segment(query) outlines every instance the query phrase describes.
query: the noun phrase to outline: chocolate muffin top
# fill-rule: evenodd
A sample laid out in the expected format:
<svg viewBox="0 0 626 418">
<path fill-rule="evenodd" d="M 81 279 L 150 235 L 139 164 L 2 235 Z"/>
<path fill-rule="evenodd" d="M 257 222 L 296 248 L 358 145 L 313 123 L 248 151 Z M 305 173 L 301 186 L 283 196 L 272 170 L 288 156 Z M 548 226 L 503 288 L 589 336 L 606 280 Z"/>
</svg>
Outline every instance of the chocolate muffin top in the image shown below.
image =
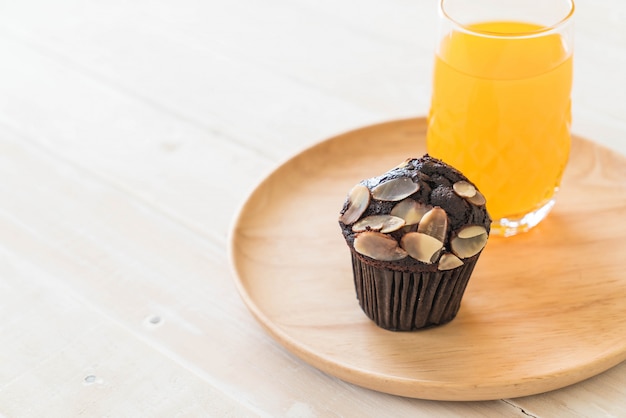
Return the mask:
<svg viewBox="0 0 626 418">
<path fill-rule="evenodd" d="M 485 246 L 490 230 L 491 220 L 486 210 L 484 197 L 473 184 L 459 171 L 447 164 L 426 154 L 419 159 L 411 158 L 382 175 L 362 181 L 351 189 L 340 213 L 339 224 L 347 243 L 353 253 L 364 261 L 382 268 L 403 271 L 428 271 L 447 270 L 462 266 L 466 260 L 477 256 Z"/>
</svg>

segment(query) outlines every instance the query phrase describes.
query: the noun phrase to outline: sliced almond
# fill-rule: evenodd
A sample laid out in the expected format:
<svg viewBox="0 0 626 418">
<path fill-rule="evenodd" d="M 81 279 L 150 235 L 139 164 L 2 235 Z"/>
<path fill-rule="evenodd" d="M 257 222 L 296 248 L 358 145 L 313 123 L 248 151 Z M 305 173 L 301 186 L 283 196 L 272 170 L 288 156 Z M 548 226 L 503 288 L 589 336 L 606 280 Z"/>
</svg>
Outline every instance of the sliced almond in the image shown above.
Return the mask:
<svg viewBox="0 0 626 418">
<path fill-rule="evenodd" d="M 474 197 L 477 191 L 475 187 L 470 183 L 466 181 L 459 181 L 453 184 L 453 189 L 457 195 L 465 198 L 469 198 Z"/>
<path fill-rule="evenodd" d="M 361 254 L 379 261 L 396 261 L 404 258 L 408 255 L 406 251 L 399 247 L 398 242 L 390 236 L 379 232 L 369 231 L 358 233 L 354 240 L 354 249 Z"/>
<path fill-rule="evenodd" d="M 370 200 L 370 191 L 364 184 L 356 184 L 350 191 L 348 195 L 348 206 L 345 212 L 339 217 L 339 221 L 343 222 L 344 224 L 349 225 L 357 221 L 368 207 Z"/>
<path fill-rule="evenodd" d="M 475 195 L 469 198 L 467 198 L 467 200 L 477 206 L 481 206 L 486 204 L 486 200 L 483 194 L 479 191 L 477 190 Z"/>
<path fill-rule="evenodd" d="M 372 195 L 375 199 L 385 201 L 399 201 L 409 196 L 419 190 L 419 184 L 414 182 L 410 177 L 401 177 L 393 179 L 384 182 L 372 189 Z"/>
<path fill-rule="evenodd" d="M 488 238 L 487 232 L 467 238 L 463 238 L 459 236 L 454 237 L 450 242 L 450 246 L 454 254 L 461 258 L 461 259 L 471 257 L 479 253 L 485 246 L 487 242 Z"/>
<path fill-rule="evenodd" d="M 434 207 L 423 216 L 418 226 L 417 232 L 425 234 L 435 238 L 441 242 L 445 242 L 448 220 L 445 210 L 439 207 Z"/>
<path fill-rule="evenodd" d="M 401 240 L 401 247 L 412 257 L 419 261 L 429 264 L 435 262 L 443 246 L 443 242 L 429 235 L 418 232 L 412 232 L 404 235 Z"/>
<path fill-rule="evenodd" d="M 397 230 L 401 228 L 405 225 L 405 220 L 397 216 L 387 215 L 372 215 L 361 219 L 352 226 L 352 232 L 362 232 L 368 230 L 378 231 L 382 233 L 389 233 Z"/>
<path fill-rule="evenodd" d="M 410 198 L 406 198 L 395 205 L 390 212 L 391 215 L 399 217 L 404 219 L 406 225 L 413 225 L 419 223 L 422 218 L 427 211 L 428 213 L 429 207 Z"/>
<path fill-rule="evenodd" d="M 453 254 L 451 253 L 444 253 L 440 258 L 438 265 L 438 270 L 450 270 L 459 267 L 463 265 L 463 261 Z"/>
<path fill-rule="evenodd" d="M 477 235 L 486 234 L 487 232 L 485 227 L 480 225 L 470 225 L 465 227 L 458 231 L 457 236 L 461 238 L 471 238 L 477 236 Z"/>
</svg>

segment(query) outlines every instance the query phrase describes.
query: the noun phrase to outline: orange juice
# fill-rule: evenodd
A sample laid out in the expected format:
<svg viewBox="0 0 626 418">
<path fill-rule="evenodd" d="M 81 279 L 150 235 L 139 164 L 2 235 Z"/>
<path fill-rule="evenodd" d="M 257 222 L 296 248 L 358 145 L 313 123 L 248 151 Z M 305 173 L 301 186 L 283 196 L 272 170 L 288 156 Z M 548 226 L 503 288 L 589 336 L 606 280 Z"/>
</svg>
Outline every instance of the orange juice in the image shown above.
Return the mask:
<svg viewBox="0 0 626 418">
<path fill-rule="evenodd" d="M 432 103 L 428 119 L 427 148 L 430 154 L 456 167 L 475 183 L 487 199 L 487 208 L 493 219 L 518 217 L 538 209 L 549 202 L 558 186 L 569 156 L 570 144 L 570 93 L 572 82 L 572 56 L 560 34 L 548 33 L 538 36 L 524 35 L 543 29 L 536 25 L 518 22 L 489 22 L 471 26 L 470 30 L 481 32 L 481 37 L 469 32 L 454 31 L 447 35 L 439 47 L 435 61 Z M 489 32 L 513 34 L 507 37 L 489 36 Z"/>
</svg>

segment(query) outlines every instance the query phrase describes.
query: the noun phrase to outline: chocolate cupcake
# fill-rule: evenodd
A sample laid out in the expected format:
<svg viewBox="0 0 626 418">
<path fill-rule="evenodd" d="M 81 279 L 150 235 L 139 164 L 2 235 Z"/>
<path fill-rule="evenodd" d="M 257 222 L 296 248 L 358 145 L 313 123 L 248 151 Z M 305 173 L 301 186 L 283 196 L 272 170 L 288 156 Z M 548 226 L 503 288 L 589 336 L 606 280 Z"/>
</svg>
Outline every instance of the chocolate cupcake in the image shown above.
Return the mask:
<svg viewBox="0 0 626 418">
<path fill-rule="evenodd" d="M 365 314 L 379 326 L 388 330 L 409 331 L 445 324 L 456 316 L 468 281 L 489 236 L 491 221 L 485 206 L 485 198 L 463 174 L 440 160 L 425 155 L 418 159 L 409 159 L 397 167 L 380 176 L 364 180 L 351 189 L 340 213 L 339 224 L 351 252 L 354 281 L 358 300 Z"/>
</svg>

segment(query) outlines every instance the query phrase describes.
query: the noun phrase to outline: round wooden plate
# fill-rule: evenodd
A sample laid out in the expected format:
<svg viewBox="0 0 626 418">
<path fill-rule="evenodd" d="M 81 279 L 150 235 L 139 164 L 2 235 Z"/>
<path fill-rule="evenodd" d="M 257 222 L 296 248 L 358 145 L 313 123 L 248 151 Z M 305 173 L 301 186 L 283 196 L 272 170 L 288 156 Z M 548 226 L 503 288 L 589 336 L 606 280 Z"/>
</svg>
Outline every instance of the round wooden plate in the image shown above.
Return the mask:
<svg viewBox="0 0 626 418">
<path fill-rule="evenodd" d="M 247 306 L 269 334 L 295 355 L 325 372 L 352 383 L 375 390 L 410 397 L 439 400 L 487 400 L 535 394 L 567 386 L 604 371 L 626 359 L 626 158 L 586 140 L 574 137 L 571 159 L 554 209 L 545 221 L 528 233 L 510 238 L 491 237 L 470 281 L 457 318 L 445 326 L 409 333 L 387 331 L 375 326 L 360 309 L 354 291 L 349 252 L 336 221 L 348 190 L 362 179 L 381 174 L 409 157 L 419 157 L 425 153 L 425 120 L 420 118 L 374 125 L 332 138 L 304 151 L 279 167 L 254 190 L 236 218 L 230 236 L 230 257 L 239 290 Z"/>
</svg>

